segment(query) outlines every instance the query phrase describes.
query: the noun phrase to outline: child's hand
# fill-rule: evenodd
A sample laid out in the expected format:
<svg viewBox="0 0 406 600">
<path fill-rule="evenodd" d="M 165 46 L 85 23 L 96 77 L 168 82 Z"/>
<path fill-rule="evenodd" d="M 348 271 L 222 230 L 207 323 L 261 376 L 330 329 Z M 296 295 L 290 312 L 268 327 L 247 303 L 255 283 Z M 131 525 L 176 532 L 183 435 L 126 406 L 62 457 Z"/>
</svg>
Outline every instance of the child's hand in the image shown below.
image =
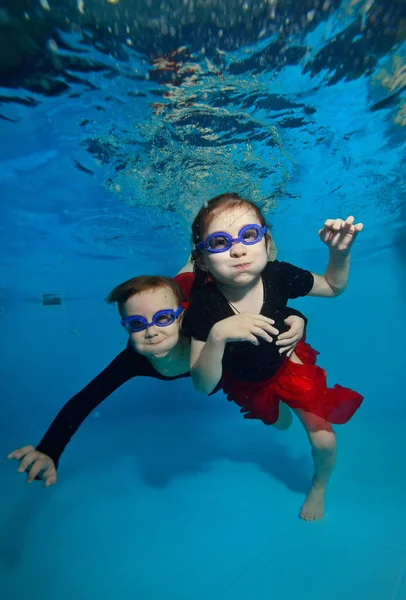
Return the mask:
<svg viewBox="0 0 406 600">
<path fill-rule="evenodd" d="M 328 246 L 331 251 L 338 252 L 348 253 L 358 234 L 363 228 L 363 224 L 361 223 L 354 225 L 354 216 L 350 216 L 344 221 L 341 219 L 329 219 L 325 221 L 323 228 L 319 230 L 319 238 Z"/>
<path fill-rule="evenodd" d="M 283 321 L 285 324 L 289 326 L 289 329 L 285 332 L 279 335 L 276 342 L 276 345 L 282 347 L 278 350 L 280 354 L 284 353 L 288 356 L 290 356 L 298 342 L 301 340 L 304 334 L 305 326 L 305 321 L 300 316 L 292 315 Z"/>
<path fill-rule="evenodd" d="M 214 341 L 230 342 L 233 341 L 248 341 L 255 345 L 259 344 L 258 337 L 270 342 L 274 341 L 270 335 L 277 336 L 279 332 L 273 325 L 275 321 L 260 314 L 240 313 L 217 322 L 212 329 L 210 335 Z"/>
<path fill-rule="evenodd" d="M 8 455 L 7 458 L 21 460 L 18 472 L 22 473 L 26 470 L 28 474 L 27 479 L 27 483 L 31 483 L 37 476 L 45 481 L 45 487 L 49 487 L 57 482 L 57 476 L 54 461 L 48 456 L 36 450 L 33 446 L 29 445 L 16 450 Z"/>
</svg>

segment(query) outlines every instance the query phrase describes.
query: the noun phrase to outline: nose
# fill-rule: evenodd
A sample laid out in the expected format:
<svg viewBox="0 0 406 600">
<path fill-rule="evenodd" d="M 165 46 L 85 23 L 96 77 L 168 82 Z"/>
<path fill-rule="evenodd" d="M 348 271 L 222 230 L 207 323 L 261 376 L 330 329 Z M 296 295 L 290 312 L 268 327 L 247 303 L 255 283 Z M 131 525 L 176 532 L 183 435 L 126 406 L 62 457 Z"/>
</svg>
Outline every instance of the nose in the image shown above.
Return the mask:
<svg viewBox="0 0 406 600">
<path fill-rule="evenodd" d="M 246 254 L 246 247 L 241 242 L 237 241 L 233 241 L 230 250 L 230 255 L 236 257 L 242 256 Z"/>
<path fill-rule="evenodd" d="M 154 325 L 149 325 L 145 330 L 145 337 L 149 339 L 154 337 L 157 335 L 156 326 Z"/>
</svg>

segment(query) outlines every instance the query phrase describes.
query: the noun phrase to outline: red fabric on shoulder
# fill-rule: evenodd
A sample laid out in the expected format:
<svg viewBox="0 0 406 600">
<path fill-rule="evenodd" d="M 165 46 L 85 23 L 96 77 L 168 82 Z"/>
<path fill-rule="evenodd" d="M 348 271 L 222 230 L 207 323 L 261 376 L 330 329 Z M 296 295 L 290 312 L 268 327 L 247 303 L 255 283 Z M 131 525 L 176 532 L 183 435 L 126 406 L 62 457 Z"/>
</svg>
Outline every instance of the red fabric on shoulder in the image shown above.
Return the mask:
<svg viewBox="0 0 406 600">
<path fill-rule="evenodd" d="M 174 281 L 178 284 L 181 289 L 182 293 L 184 297 L 184 302 L 181 303 L 184 308 L 188 308 L 190 297 L 191 288 L 194 280 L 194 272 L 185 272 L 179 274 L 174 277 Z"/>
</svg>

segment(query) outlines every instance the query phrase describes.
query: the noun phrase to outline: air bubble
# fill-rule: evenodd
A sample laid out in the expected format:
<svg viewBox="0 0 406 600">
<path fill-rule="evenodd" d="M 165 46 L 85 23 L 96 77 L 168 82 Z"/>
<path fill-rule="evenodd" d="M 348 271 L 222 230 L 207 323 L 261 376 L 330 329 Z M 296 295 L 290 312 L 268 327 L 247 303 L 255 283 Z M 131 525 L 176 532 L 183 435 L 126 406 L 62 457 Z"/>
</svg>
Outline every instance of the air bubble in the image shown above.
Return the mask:
<svg viewBox="0 0 406 600">
<path fill-rule="evenodd" d="M 40 3 L 43 9 L 49 11 L 52 9 L 50 7 L 47 0 L 40 0 Z"/>
<path fill-rule="evenodd" d="M 50 39 L 47 44 L 50 51 L 56 53 L 58 50 L 58 46 L 55 40 L 51 39 Z"/>
<path fill-rule="evenodd" d="M 310 22 L 314 19 L 316 12 L 314 9 L 310 11 L 307 14 L 307 21 Z"/>
</svg>

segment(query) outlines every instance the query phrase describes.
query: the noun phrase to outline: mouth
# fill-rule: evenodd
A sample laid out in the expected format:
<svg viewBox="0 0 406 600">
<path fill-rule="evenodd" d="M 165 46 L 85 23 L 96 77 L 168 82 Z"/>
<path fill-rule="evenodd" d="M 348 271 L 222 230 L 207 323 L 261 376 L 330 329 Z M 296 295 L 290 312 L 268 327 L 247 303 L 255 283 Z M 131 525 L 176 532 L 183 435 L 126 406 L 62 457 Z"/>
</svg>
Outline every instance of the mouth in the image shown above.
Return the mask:
<svg viewBox="0 0 406 600">
<path fill-rule="evenodd" d="M 252 264 L 250 263 L 239 263 L 241 264 L 233 265 L 233 267 L 234 269 L 239 270 L 245 269 L 249 267 Z"/>
</svg>

